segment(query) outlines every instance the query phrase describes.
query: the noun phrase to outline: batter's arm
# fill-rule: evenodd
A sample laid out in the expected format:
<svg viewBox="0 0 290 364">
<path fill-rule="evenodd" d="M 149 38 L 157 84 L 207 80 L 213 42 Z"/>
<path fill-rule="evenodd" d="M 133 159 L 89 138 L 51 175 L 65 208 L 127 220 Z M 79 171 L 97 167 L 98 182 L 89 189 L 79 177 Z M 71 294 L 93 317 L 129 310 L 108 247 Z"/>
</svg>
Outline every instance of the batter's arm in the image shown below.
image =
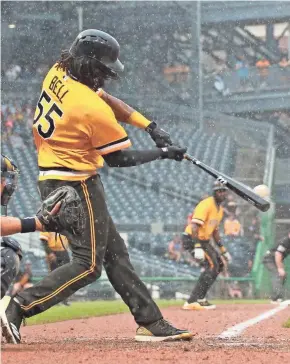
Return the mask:
<svg viewBox="0 0 290 364">
<path fill-rule="evenodd" d="M 151 150 L 122 150 L 114 152 L 109 154 L 103 155 L 105 162 L 111 167 L 130 167 L 151 162 L 158 159 L 172 159 L 178 161 L 182 161 L 184 155 L 186 151 L 186 148 L 182 148 L 175 146 L 171 146 L 173 147 L 155 149 Z"/>
<path fill-rule="evenodd" d="M 121 100 L 107 93 L 103 90 L 101 91 L 100 97 L 110 106 L 114 113 L 117 120 L 130 124 L 139 128 L 144 129 L 148 127 L 150 125 L 151 121 L 149 120 L 140 113 L 127 104 Z"/>
<path fill-rule="evenodd" d="M 140 113 L 127 104 L 121 100 L 101 90 L 99 96 L 110 106 L 114 113 L 117 120 L 122 121 L 137 127 L 145 130 L 150 136 L 155 143 L 157 147 L 162 148 L 173 144 L 170 137 L 169 133 L 158 127 L 156 123 L 149 120 Z"/>
</svg>

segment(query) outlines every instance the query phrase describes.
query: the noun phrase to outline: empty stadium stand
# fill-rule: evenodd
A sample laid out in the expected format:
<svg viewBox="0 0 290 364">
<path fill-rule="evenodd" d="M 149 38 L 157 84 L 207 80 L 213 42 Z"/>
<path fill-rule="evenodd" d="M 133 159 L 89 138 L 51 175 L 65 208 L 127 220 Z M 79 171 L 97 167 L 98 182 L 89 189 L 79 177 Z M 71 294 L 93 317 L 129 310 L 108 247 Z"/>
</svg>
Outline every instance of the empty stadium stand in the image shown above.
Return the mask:
<svg viewBox="0 0 290 364">
<path fill-rule="evenodd" d="M 182 224 L 195 203 L 203 194 L 210 193 L 213 178 L 184 162 L 180 163 L 162 160 L 135 167 L 118 169 L 101 171 L 110 211 L 116 223 L 150 223 L 158 221 L 169 223 L 177 222 Z M 7 141 L 3 143 L 2 151 L 13 159 L 18 166 L 21 172 L 20 176 L 19 187 L 12 199 L 9 208 L 9 212 L 17 216 L 28 216 L 34 213 L 38 206 L 40 201 L 37 189 L 37 177 L 38 171 L 34 144 L 31 138 L 23 148 L 14 148 L 9 136 Z M 188 146 L 188 151 L 208 164 L 227 174 L 231 174 L 235 155 L 235 143 L 228 137 L 214 134 L 210 136 L 199 131 L 195 131 L 189 123 L 186 134 L 177 127 L 169 128 L 172 135 L 179 144 Z M 154 147 L 150 137 L 143 131 L 126 126 L 126 127 L 136 149 L 146 149 Z"/>
</svg>

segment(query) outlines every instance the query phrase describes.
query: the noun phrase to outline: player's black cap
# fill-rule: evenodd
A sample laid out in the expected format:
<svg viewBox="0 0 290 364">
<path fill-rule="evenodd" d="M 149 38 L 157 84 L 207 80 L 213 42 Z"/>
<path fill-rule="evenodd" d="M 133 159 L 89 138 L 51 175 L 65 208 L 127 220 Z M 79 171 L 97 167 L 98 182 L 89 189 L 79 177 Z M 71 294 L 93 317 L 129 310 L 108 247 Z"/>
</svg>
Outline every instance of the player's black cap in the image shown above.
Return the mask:
<svg viewBox="0 0 290 364">
<path fill-rule="evenodd" d="M 101 64 L 106 70 L 112 78 L 117 78 L 119 72 L 122 72 L 124 68 L 123 64 L 119 61 L 120 48 L 119 44 L 116 39 L 107 33 L 100 30 L 92 29 L 87 29 L 89 30 L 82 31 L 77 37 L 71 46 L 69 50 L 70 55 L 74 58 L 85 57 L 93 58 Z"/>
<path fill-rule="evenodd" d="M 213 191 L 227 191 L 228 189 L 228 188 L 224 183 L 219 180 L 215 180 L 213 184 Z"/>
</svg>

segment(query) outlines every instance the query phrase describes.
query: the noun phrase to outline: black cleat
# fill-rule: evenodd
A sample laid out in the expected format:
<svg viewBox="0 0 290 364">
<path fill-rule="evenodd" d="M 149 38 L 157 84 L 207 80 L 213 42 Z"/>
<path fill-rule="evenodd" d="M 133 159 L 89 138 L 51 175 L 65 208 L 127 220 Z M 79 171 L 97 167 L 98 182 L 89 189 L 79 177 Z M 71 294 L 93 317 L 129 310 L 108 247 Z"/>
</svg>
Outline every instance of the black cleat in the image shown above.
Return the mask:
<svg viewBox="0 0 290 364">
<path fill-rule="evenodd" d="M 23 312 L 19 304 L 13 299 L 11 299 L 6 310 L 6 311 L 1 314 L 1 319 L 2 335 L 6 340 L 7 343 L 15 344 L 19 344 L 21 342 L 21 338 L 19 330 L 23 319 Z"/>
<path fill-rule="evenodd" d="M 150 342 L 170 341 L 187 340 L 191 340 L 193 334 L 186 330 L 182 330 L 178 329 L 173 326 L 167 321 L 163 319 L 161 319 L 153 323 L 145 326 L 139 326 L 136 332 L 135 340 L 145 342 L 143 341 Z"/>
</svg>

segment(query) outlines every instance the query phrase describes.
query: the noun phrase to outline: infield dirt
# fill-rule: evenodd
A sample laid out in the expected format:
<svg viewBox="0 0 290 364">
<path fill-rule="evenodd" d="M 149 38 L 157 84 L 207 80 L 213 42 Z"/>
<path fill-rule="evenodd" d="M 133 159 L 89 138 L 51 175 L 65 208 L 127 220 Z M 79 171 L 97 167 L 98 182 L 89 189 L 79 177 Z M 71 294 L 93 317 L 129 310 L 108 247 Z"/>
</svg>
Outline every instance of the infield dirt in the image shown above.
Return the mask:
<svg viewBox="0 0 290 364">
<path fill-rule="evenodd" d="M 134 343 L 134 337 L 136 326 L 132 317 L 129 313 L 108 316 L 23 327 L 21 331 L 23 340 L 22 344 L 13 346 L 5 344 L 2 347 L 2 364 L 71 364 L 80 363 L 91 364 L 96 363 L 109 364 L 116 363 L 120 364 L 153 363 L 206 363 L 223 364 L 227 363 L 280 364 L 290 364 L 290 329 L 281 327 L 290 315 L 290 306 L 272 317 L 246 329 L 240 336 L 230 339 L 219 340 L 218 336 L 227 329 L 239 323 L 255 317 L 268 310 L 272 309 L 273 305 L 265 304 L 240 304 L 238 305 L 219 305 L 215 311 L 199 311 L 191 312 L 183 311 L 179 308 L 170 308 L 162 310 L 164 317 L 179 327 L 190 329 L 195 335 L 192 341 L 188 342 L 164 343 Z"/>
</svg>

